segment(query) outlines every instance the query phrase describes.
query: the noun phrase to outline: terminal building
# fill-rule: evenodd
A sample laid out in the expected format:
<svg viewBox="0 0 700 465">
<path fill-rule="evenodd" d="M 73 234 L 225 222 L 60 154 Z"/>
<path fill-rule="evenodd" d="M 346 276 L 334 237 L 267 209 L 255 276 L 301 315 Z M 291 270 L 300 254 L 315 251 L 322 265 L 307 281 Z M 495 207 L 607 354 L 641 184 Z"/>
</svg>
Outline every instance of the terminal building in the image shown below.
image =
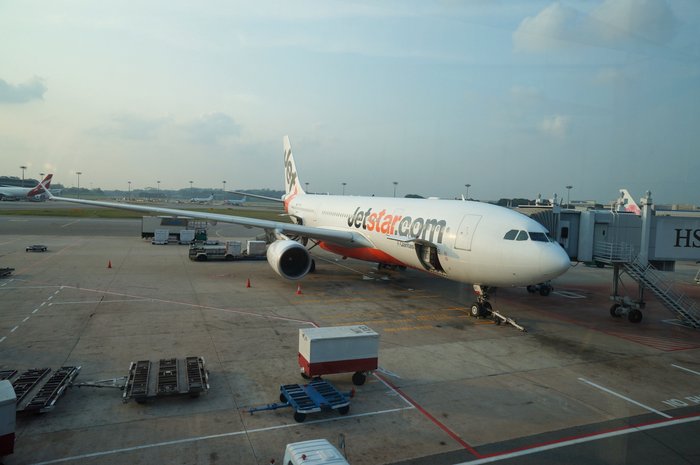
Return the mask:
<svg viewBox="0 0 700 465">
<path fill-rule="evenodd" d="M 614 271 L 610 312 L 613 317 L 626 317 L 632 322 L 641 322 L 645 288 L 649 289 L 676 317 L 679 324 L 700 330 L 700 306 L 676 290 L 667 277 L 659 271 L 674 271 L 676 261 L 700 262 L 700 212 L 658 211 L 654 209 L 651 193 L 647 192 L 640 207 L 629 208 L 620 201 L 609 209 L 564 209 L 555 204 L 549 207 L 535 206 L 518 207 L 521 211 L 544 225 L 567 252 L 572 261 L 594 263 L 600 267 L 611 265 Z M 638 283 L 638 295 L 634 297 L 619 295 L 621 277 L 625 273 Z"/>
</svg>

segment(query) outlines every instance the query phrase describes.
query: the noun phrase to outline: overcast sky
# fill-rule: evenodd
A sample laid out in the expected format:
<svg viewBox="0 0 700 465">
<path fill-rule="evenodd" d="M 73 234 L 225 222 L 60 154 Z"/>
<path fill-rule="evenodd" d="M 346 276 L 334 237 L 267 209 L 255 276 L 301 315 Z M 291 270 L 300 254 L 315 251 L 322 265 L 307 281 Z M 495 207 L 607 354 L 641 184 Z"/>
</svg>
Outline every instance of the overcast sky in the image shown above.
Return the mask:
<svg viewBox="0 0 700 465">
<path fill-rule="evenodd" d="M 613 200 L 624 186 L 638 199 L 649 188 L 658 203 L 700 202 L 700 2 L 696 0 L 595 0 L 558 2 L 525 0 L 315 2 L 63 1 L 0 1 L 0 174 L 21 176 L 20 165 L 28 165 L 27 177 L 53 171 L 56 181 L 72 187 L 81 170 L 80 186 L 131 189 L 154 187 L 159 179 L 163 188 L 201 187 L 254 188 L 282 188 L 282 136 L 289 134 L 301 180 L 314 191 L 340 193 L 343 181 L 349 194 L 392 195 L 395 180 L 400 194 L 451 197 L 462 194 L 470 183 L 470 196 L 482 199 L 566 195 L 565 185 L 573 185 L 571 199 Z"/>
</svg>

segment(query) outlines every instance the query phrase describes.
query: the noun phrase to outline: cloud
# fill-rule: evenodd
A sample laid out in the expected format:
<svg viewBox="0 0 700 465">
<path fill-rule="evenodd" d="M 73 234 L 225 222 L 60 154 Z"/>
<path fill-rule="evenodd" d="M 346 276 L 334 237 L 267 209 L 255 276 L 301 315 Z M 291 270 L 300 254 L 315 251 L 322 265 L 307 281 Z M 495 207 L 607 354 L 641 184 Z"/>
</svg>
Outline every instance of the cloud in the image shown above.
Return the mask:
<svg viewBox="0 0 700 465">
<path fill-rule="evenodd" d="M 223 113 L 211 113 L 203 115 L 184 126 L 190 140 L 198 143 L 209 144 L 217 144 L 224 138 L 232 136 L 238 136 L 240 133 L 240 126 L 229 116 Z"/>
<path fill-rule="evenodd" d="M 647 45 L 651 44 L 662 45 L 668 43 L 676 33 L 678 22 L 665 0 L 605 0 L 588 13 L 555 2 L 545 8 L 533 17 L 526 17 L 512 34 L 515 51 L 542 52 L 570 47 L 575 44 L 602 47 L 617 47 L 629 45 Z"/>
<path fill-rule="evenodd" d="M 543 118 L 538 128 L 546 135 L 560 139 L 566 137 L 570 124 L 570 119 L 568 116 L 560 115 L 554 115 Z"/>
<path fill-rule="evenodd" d="M 47 89 L 41 78 L 36 77 L 22 84 L 13 85 L 1 79 L 0 80 L 0 103 L 26 103 L 33 100 L 42 100 L 43 96 Z"/>
<path fill-rule="evenodd" d="M 171 119 L 167 117 L 155 118 L 147 118 L 134 115 L 124 114 L 113 116 L 108 124 L 95 128 L 89 130 L 88 133 L 100 136 L 109 136 L 133 140 L 148 140 L 156 137 L 158 130 L 170 123 Z"/>
</svg>

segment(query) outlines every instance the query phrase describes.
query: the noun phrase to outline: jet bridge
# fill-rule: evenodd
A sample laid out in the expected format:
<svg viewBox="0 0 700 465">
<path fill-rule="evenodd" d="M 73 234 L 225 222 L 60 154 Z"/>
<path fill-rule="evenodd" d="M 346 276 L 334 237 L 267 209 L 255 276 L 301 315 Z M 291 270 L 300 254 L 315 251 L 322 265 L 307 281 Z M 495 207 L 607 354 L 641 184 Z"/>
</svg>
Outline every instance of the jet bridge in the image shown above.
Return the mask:
<svg viewBox="0 0 700 465">
<path fill-rule="evenodd" d="M 641 214 L 616 210 L 565 210 L 558 206 L 527 209 L 523 212 L 547 227 L 572 260 L 595 264 L 600 267 L 608 265 L 614 267 L 610 313 L 614 318 L 625 316 L 632 322 L 641 322 L 645 288 L 651 290 L 663 305 L 675 314 L 680 324 L 700 330 L 700 306 L 677 290 L 671 281 L 660 271 L 674 271 L 676 261 L 700 261 L 700 212 L 655 211 L 650 191 L 648 192 L 642 200 Z M 621 279 L 625 273 L 638 283 L 638 292 L 635 298 L 619 294 Z"/>
</svg>

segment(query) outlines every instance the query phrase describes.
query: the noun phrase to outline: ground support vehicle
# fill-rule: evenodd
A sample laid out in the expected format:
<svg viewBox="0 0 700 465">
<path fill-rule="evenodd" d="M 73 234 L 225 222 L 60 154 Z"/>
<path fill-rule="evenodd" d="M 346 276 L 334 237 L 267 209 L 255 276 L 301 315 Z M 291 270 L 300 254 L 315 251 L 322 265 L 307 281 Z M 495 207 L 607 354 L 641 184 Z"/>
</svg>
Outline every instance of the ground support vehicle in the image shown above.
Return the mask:
<svg viewBox="0 0 700 465">
<path fill-rule="evenodd" d="M 15 269 L 13 268 L 8 268 L 0 268 L 0 278 L 5 278 L 10 276 Z"/>
<path fill-rule="evenodd" d="M 48 368 L 29 369 L 21 373 L 14 369 L 0 370 L 0 380 L 10 380 L 16 395 L 16 412 L 24 412 L 43 413 L 53 410 L 58 399 L 64 394 L 65 390 L 79 374 L 81 367 L 67 366 L 58 369 L 50 376 L 52 370 Z"/>
<path fill-rule="evenodd" d="M 352 380 L 355 385 L 362 385 L 366 380 L 367 374 L 378 368 L 379 334 L 365 325 L 318 328 L 303 328 L 299 330 L 299 342 L 298 361 L 302 376 L 307 379 L 324 375 L 340 373 L 353 373 Z"/>
<path fill-rule="evenodd" d="M 267 404 L 261 407 L 254 407 L 247 410 L 250 414 L 259 411 L 264 411 L 290 407 L 294 409 L 294 419 L 298 422 L 302 422 L 306 419 L 306 415 L 310 413 L 315 413 L 323 411 L 337 410 L 340 415 L 345 415 L 349 412 L 350 404 L 350 399 L 354 394 L 353 392 L 346 394 L 339 391 L 330 382 L 320 379 L 315 379 L 306 385 L 294 384 L 280 385 L 280 403 Z"/>
<path fill-rule="evenodd" d="M 192 397 L 197 397 L 201 394 L 209 391 L 208 374 L 205 368 L 205 361 L 203 357 L 188 357 L 184 359 L 162 359 L 157 362 L 146 360 L 131 362 L 128 375 L 124 386 L 123 401 L 127 402 L 132 398 L 138 403 L 144 403 L 148 400 L 158 397 L 185 395 Z"/>
<path fill-rule="evenodd" d="M 246 250 L 242 250 L 242 243 L 239 241 L 228 241 L 223 244 L 197 241 L 191 244 L 188 255 L 191 260 L 201 261 L 216 260 L 225 260 L 229 261 L 236 260 L 258 260 L 266 258 L 265 241 L 248 241 Z"/>
<path fill-rule="evenodd" d="M 45 245 L 35 244 L 30 246 L 26 247 L 26 252 L 46 252 L 47 250 L 47 246 Z"/>
</svg>

